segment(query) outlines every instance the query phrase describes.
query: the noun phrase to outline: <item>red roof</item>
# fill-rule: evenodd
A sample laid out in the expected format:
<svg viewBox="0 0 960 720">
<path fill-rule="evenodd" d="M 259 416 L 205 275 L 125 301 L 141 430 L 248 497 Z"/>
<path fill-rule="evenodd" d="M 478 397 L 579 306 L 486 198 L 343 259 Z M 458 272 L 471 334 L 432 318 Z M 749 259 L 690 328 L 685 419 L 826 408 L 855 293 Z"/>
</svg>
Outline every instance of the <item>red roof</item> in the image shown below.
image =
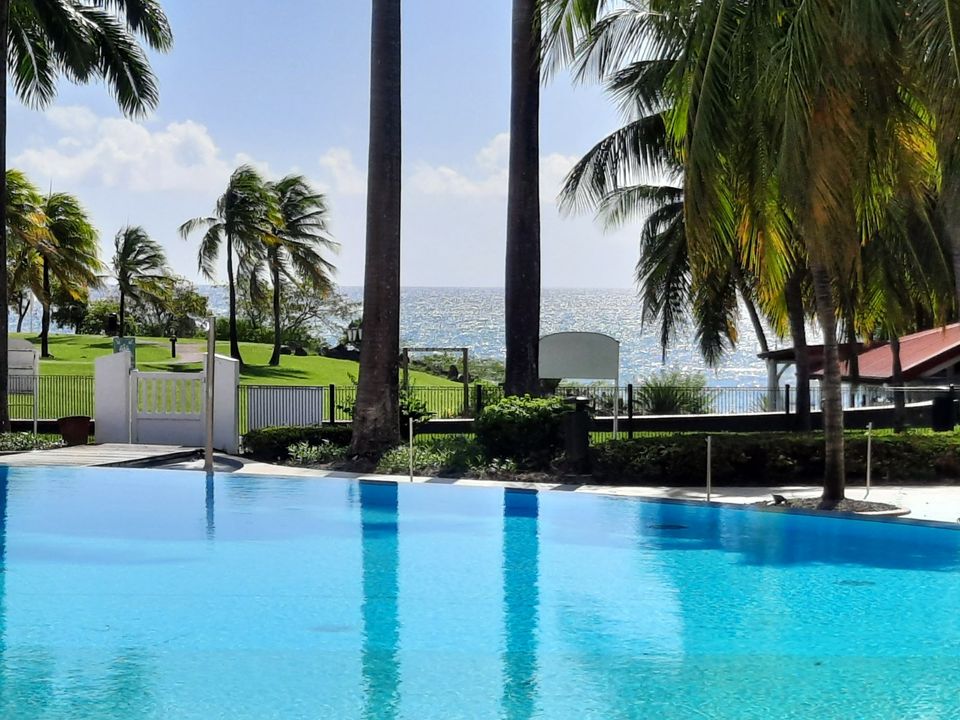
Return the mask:
<svg viewBox="0 0 960 720">
<path fill-rule="evenodd" d="M 960 322 L 905 336 L 900 339 L 900 351 L 903 380 L 909 381 L 921 378 L 955 362 L 960 362 Z M 884 383 L 892 381 L 893 369 L 893 357 L 888 342 L 866 350 L 859 354 L 859 379 L 866 382 Z M 847 362 L 841 362 L 841 370 L 844 378 L 848 378 L 849 368 Z"/>
</svg>

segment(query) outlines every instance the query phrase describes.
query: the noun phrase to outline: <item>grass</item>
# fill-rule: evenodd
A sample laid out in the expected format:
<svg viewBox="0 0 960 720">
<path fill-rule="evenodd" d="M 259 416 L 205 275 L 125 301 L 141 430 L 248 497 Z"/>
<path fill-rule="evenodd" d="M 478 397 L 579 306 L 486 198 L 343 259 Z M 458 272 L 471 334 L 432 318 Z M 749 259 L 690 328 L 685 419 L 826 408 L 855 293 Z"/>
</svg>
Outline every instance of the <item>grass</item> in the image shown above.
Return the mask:
<svg viewBox="0 0 960 720">
<path fill-rule="evenodd" d="M 352 361 L 331 359 L 318 356 L 281 356 L 281 364 L 275 368 L 267 365 L 273 348 L 269 344 L 241 343 L 241 351 L 245 364 L 241 372 L 241 384 L 280 385 L 354 385 L 358 372 L 358 364 Z M 41 359 L 40 368 L 41 375 L 93 376 L 95 358 L 113 353 L 112 338 L 100 336 L 72 335 L 51 335 L 49 345 L 53 359 Z M 146 371 L 172 371 L 193 372 L 201 370 L 201 363 L 184 363 L 171 360 L 168 338 L 137 338 L 137 368 Z M 418 371 L 410 371 L 410 384 L 434 387 L 460 387 L 459 383 Z M 200 339 L 183 339 L 177 342 L 178 359 L 182 361 L 187 354 L 205 353 L 205 343 Z M 39 337 L 31 334 L 11 334 L 29 341 L 39 347 Z M 229 355 L 229 342 L 217 342 L 217 352 Z"/>
</svg>

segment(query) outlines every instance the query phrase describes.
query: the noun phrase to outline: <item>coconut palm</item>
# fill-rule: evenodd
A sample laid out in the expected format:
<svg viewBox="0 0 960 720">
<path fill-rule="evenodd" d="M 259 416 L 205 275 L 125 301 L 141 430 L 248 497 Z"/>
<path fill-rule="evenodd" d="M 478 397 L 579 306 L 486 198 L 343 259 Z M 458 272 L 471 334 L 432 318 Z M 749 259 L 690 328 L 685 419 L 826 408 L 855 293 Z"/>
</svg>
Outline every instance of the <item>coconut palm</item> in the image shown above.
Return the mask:
<svg viewBox="0 0 960 720">
<path fill-rule="evenodd" d="M 179 233 L 185 239 L 195 232 L 202 232 L 198 261 L 199 270 L 207 279 L 214 280 L 217 274 L 216 267 L 221 251 L 225 248 L 229 306 L 229 337 L 231 357 L 242 362 L 237 331 L 237 302 L 236 289 L 237 271 L 247 274 L 259 260 L 263 247 L 263 237 L 270 234 L 276 220 L 276 208 L 275 197 L 268 184 L 254 168 L 244 164 L 232 174 L 225 192 L 217 201 L 214 215 L 191 219 L 180 227 Z"/>
<path fill-rule="evenodd" d="M 137 40 L 156 50 L 165 51 L 172 45 L 171 29 L 158 0 L 55 0 L 48 2 L 33 0 L 0 0 L 0 55 L 7 58 L 0 72 L 0 85 L 5 88 L 10 85 L 20 100 L 33 107 L 46 107 L 55 98 L 58 78 L 61 74 L 71 81 L 81 83 L 103 81 L 109 88 L 123 112 L 132 116 L 141 116 L 158 104 L 158 89 L 147 58 Z M 0 429 L 9 429 L 8 382 L 8 334 L 5 322 L 0 329 Z M 0 104 L 0 166 L 6 171 L 6 95 L 4 91 Z M 7 223 L 0 217 L 0 257 L 7 258 Z M 0 273 L 0 296 L 6 305 L 8 293 L 6 273 Z M 6 196 L 6 173 L 0 174 L 0 199 Z M 0 200 L 0 213 L 5 211 L 7 205 Z"/>
<path fill-rule="evenodd" d="M 372 9 L 370 132 L 367 198 L 367 218 L 363 313 L 364 334 L 361 352 L 351 451 L 354 456 L 375 457 L 399 441 L 399 361 L 401 198 L 401 0 L 373 0 Z"/>
<path fill-rule="evenodd" d="M 539 386 L 538 362 L 540 326 L 540 298 L 541 276 L 539 170 L 540 64 L 540 41 L 539 0 L 513 0 L 511 68 L 511 102 L 509 168 L 505 271 L 505 392 L 510 395 L 537 394 Z"/>
<path fill-rule="evenodd" d="M 269 365 L 279 365 L 282 336 L 281 313 L 283 284 L 287 280 L 296 287 L 308 282 L 315 290 L 323 291 L 332 287 L 332 276 L 336 269 L 323 253 L 339 251 L 339 245 L 328 233 L 328 208 L 326 197 L 314 189 L 304 176 L 290 175 L 270 185 L 277 206 L 277 223 L 269 234 L 261 236 L 264 248 L 250 274 L 251 296 L 255 298 L 262 296 L 264 283 L 263 276 L 268 276 L 272 292 L 272 309 L 274 328 L 274 345 Z"/>
<path fill-rule="evenodd" d="M 6 278 L 10 299 L 14 300 L 18 316 L 17 332 L 21 331 L 23 319 L 31 303 L 32 278 L 38 276 L 38 260 L 34 250 L 38 245 L 47 241 L 41 206 L 43 199 L 39 191 L 21 171 L 9 170 L 5 173 L 7 192 L 5 213 L 8 248 L 6 268 Z"/>
<path fill-rule="evenodd" d="M 76 197 L 66 193 L 50 193 L 41 206 L 45 228 L 48 235 L 47 241 L 36 248 L 36 254 L 40 262 L 39 288 L 35 286 L 34 293 L 39 300 L 42 308 L 41 325 L 41 357 L 49 357 L 49 337 L 53 289 L 52 280 L 55 279 L 62 291 L 72 297 L 80 299 L 90 287 L 99 287 L 104 267 L 99 258 L 99 237 L 85 210 Z"/>
<path fill-rule="evenodd" d="M 119 324 L 121 335 L 126 333 L 126 305 L 128 300 L 138 303 L 160 296 L 171 283 L 166 257 L 162 246 L 151 238 L 142 226 L 126 226 L 117 233 L 114 244 L 115 250 L 112 262 L 112 270 L 118 285 L 119 297 Z"/>
<path fill-rule="evenodd" d="M 816 3 L 723 3 L 555 0 L 545 17 L 554 58 L 573 59 L 580 76 L 616 80 L 624 75 L 642 81 L 643 93 L 632 95 L 661 113 L 671 142 L 683 164 L 684 218 L 695 278 L 728 255 L 727 243 L 732 241 L 748 267 L 770 290 L 783 287 L 795 263 L 792 239 L 801 238 L 802 261 L 810 281 L 825 348 L 823 393 L 826 464 L 823 503 L 832 507 L 844 497 L 842 413 L 836 315 L 837 286 L 858 266 L 860 249 L 878 226 L 890 185 L 889 164 L 894 144 L 910 140 L 913 109 L 905 89 L 902 25 L 912 20 L 900 2 L 848 3 L 832 0 Z M 631 162 L 642 162 L 644 170 L 662 171 L 656 160 L 626 148 Z"/>
</svg>

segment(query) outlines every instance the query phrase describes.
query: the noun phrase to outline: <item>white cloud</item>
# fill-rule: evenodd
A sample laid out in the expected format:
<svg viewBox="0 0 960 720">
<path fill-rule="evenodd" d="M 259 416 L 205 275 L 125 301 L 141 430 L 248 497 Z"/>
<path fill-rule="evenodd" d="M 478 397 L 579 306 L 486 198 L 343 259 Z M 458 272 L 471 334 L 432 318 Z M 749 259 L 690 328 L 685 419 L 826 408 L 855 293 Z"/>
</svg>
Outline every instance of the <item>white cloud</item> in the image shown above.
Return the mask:
<svg viewBox="0 0 960 720">
<path fill-rule="evenodd" d="M 434 196 L 475 197 L 506 197 L 508 188 L 509 134 L 503 133 L 496 136 L 476 154 L 472 168 L 467 171 L 459 170 L 446 165 L 432 165 L 422 162 L 415 167 L 411 178 L 413 189 L 424 194 Z M 566 176 L 576 161 L 576 157 L 553 153 L 540 159 L 540 175 L 541 199 L 549 203 L 554 202 Z"/>
<path fill-rule="evenodd" d="M 508 168 L 509 154 L 510 133 L 501 133 L 496 136 L 477 154 L 476 159 L 477 164 L 480 168 L 490 172 L 495 172 Z"/>
<path fill-rule="evenodd" d="M 364 195 L 366 191 L 366 174 L 355 164 L 351 152 L 345 148 L 336 147 L 329 150 L 320 157 L 319 163 L 333 182 L 334 191 L 342 195 Z"/>
<path fill-rule="evenodd" d="M 54 144 L 43 147 L 30 147 L 17 154 L 12 163 L 34 176 L 39 183 L 48 180 L 67 183 L 87 182 L 109 187 L 122 187 L 135 192 L 167 191 L 206 191 L 221 187 L 231 171 L 231 165 L 223 157 L 206 127 L 194 121 L 174 122 L 156 130 L 120 117 L 101 118 L 87 108 L 55 107 L 45 114 L 50 124 L 63 134 Z"/>
</svg>

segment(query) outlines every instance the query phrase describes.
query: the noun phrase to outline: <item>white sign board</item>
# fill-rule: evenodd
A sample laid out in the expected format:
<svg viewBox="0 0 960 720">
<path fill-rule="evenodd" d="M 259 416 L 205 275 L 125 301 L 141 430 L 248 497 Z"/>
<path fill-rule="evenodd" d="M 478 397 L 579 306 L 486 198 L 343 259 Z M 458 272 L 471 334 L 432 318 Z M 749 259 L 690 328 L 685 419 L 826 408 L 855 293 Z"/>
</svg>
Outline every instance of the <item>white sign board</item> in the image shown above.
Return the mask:
<svg viewBox="0 0 960 720">
<path fill-rule="evenodd" d="M 573 379 L 610 380 L 617 381 L 619 377 L 619 341 L 605 334 L 584 332 L 562 332 L 544 336 L 540 339 L 539 352 L 539 374 L 541 378 L 552 379 Z"/>
<path fill-rule="evenodd" d="M 9 378 L 9 392 L 21 394 L 32 394 L 35 389 L 36 378 L 39 374 L 39 352 L 27 341 L 12 337 L 9 342 L 8 360 Z"/>
</svg>

